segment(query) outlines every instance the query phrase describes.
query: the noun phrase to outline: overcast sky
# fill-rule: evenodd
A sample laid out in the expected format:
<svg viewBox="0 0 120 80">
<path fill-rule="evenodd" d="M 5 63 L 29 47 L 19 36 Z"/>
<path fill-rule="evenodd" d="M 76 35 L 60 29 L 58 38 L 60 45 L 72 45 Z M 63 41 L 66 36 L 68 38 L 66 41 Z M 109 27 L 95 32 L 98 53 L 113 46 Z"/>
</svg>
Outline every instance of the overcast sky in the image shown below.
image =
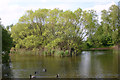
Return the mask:
<svg viewBox="0 0 120 80">
<path fill-rule="evenodd" d="M 40 8 L 45 8 L 49 9 L 60 8 L 58 9 L 68 10 L 68 9 L 72 11 L 77 10 L 75 9 L 82 8 L 84 10 L 93 9 L 97 11 L 98 15 L 100 15 L 100 11 L 104 9 L 108 9 L 111 5 L 115 4 L 118 5 L 119 0 L 0 0 L 0 17 L 2 20 L 2 24 L 5 26 L 12 24 L 16 24 L 17 23 L 19 18 L 24 14 L 26 10 L 31 10 L 29 9 L 36 10 Z"/>
</svg>

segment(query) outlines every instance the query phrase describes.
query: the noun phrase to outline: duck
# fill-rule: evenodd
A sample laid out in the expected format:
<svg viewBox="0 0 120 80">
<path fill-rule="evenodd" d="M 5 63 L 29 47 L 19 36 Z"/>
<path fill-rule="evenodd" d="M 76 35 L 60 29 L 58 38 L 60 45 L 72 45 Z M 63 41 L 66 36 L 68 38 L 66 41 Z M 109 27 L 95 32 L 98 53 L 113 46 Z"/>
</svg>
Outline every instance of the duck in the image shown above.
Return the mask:
<svg viewBox="0 0 120 80">
<path fill-rule="evenodd" d="M 36 70 L 34 74 L 37 74 Z"/>
<path fill-rule="evenodd" d="M 8 75 L 9 77 L 8 73 L 3 75 L 7 77 Z"/>
<path fill-rule="evenodd" d="M 9 69 L 13 67 L 11 66 L 10 64 Z"/>
<path fill-rule="evenodd" d="M 34 74 L 36 74 L 34 75 L 31 75 L 30 73 L 30 80 L 32 78 L 36 78 L 36 76 L 35 76 L 37 74 L 36 70 Z"/>
<path fill-rule="evenodd" d="M 30 80 L 32 78 L 36 78 L 36 76 L 30 74 Z"/>
<path fill-rule="evenodd" d="M 41 70 L 44 72 L 45 72 L 48 70 L 46 69 Z"/>
<path fill-rule="evenodd" d="M 56 74 L 56 78 L 60 77 L 59 76 L 59 74 Z"/>
</svg>

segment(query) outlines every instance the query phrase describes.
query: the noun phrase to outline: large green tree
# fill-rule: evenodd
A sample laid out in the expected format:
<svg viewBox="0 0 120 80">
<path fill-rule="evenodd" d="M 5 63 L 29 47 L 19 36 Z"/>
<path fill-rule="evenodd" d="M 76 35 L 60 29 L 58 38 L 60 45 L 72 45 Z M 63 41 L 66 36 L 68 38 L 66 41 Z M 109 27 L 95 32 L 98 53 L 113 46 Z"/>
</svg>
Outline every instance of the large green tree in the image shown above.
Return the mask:
<svg viewBox="0 0 120 80">
<path fill-rule="evenodd" d="M 11 35 L 16 46 L 14 47 L 17 49 L 21 48 L 30 49 L 38 48 L 39 49 L 46 49 L 50 51 L 54 49 L 58 49 L 59 48 L 62 50 L 68 50 L 70 51 L 73 47 L 76 51 L 82 48 L 84 48 L 83 41 L 88 47 L 88 48 L 92 47 L 111 46 L 118 43 L 119 34 L 118 33 L 119 26 L 118 25 L 119 20 L 118 19 L 118 6 L 114 5 L 113 5 L 108 9 L 110 10 L 103 10 L 101 16 L 101 20 L 102 20 L 100 24 L 98 22 L 98 16 L 94 10 L 88 10 L 83 11 L 83 10 L 79 8 L 73 12 L 73 11 L 68 10 L 64 11 L 56 8 L 52 10 L 50 9 L 39 9 L 34 11 L 30 10 L 26 11 L 26 13 L 19 19 L 18 23 L 14 25 L 11 29 Z"/>
<path fill-rule="evenodd" d="M 36 48 L 40 49 L 44 48 L 48 50 L 51 50 L 56 48 L 60 48 L 62 50 L 71 50 L 71 48 L 76 48 L 76 51 L 79 45 L 80 47 L 83 37 L 81 34 L 82 34 L 81 25 L 81 15 L 82 11 L 83 10 L 79 9 L 74 12 L 73 12 L 69 10 L 65 11 L 61 10 L 55 8 L 55 9 L 52 10 L 48 9 L 39 9 L 34 11 L 30 10 L 27 11 L 25 15 L 24 15 L 20 18 L 18 23 L 12 27 L 11 31 L 13 39 L 16 44 L 16 49 L 19 48 L 32 49 Z"/>
</svg>

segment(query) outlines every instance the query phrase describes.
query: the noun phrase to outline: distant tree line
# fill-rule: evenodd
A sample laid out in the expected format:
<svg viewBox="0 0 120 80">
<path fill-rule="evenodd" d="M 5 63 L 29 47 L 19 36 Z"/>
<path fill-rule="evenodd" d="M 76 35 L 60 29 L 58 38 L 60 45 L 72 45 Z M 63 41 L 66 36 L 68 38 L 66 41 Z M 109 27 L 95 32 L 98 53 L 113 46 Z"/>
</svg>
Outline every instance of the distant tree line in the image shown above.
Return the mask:
<svg viewBox="0 0 120 80">
<path fill-rule="evenodd" d="M 118 45 L 120 42 L 120 37 L 118 32 L 120 29 L 119 30 L 120 26 L 119 24 L 120 24 L 119 16 L 118 15 L 120 14 L 118 6 L 114 5 L 113 5 L 108 9 L 110 10 L 102 10 L 101 13 L 102 13 L 101 16 L 101 20 L 102 20 L 98 26 L 97 25 L 96 29 L 94 33 L 93 32 L 91 37 L 90 35 L 87 39 L 87 43 L 89 46 L 90 47 L 105 47 L 109 46 Z"/>
</svg>

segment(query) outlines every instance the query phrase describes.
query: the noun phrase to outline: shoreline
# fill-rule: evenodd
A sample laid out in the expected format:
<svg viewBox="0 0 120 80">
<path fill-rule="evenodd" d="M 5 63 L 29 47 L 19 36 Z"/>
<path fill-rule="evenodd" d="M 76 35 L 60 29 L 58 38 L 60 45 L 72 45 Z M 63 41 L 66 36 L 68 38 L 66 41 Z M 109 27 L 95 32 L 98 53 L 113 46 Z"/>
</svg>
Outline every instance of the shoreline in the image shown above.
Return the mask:
<svg viewBox="0 0 120 80">
<path fill-rule="evenodd" d="M 120 50 L 120 45 L 114 45 L 116 46 L 109 47 L 97 48 L 84 49 L 82 51 L 86 50 L 85 51 L 91 50 L 89 51 L 94 50 L 114 50 L 112 49 L 116 50 Z"/>
<path fill-rule="evenodd" d="M 120 45 L 111 46 L 111 47 L 104 47 L 102 48 L 102 47 L 101 48 L 89 48 L 89 49 L 80 49 L 81 51 L 94 51 L 94 50 L 120 50 Z M 9 55 L 14 54 L 17 52 L 19 53 L 20 52 L 21 53 L 21 52 L 24 53 L 24 52 L 27 52 L 27 51 L 31 53 L 31 51 L 30 50 L 25 50 L 25 49 L 18 49 L 18 51 L 15 51 L 13 52 L 11 51 Z M 45 54 L 42 53 L 42 54 L 40 53 L 41 51 L 32 51 L 32 53 L 34 53 L 34 55 L 45 55 Z M 55 56 L 55 55 L 51 53 L 51 57 L 53 55 Z M 48 53 L 46 55 L 50 55 L 50 53 Z M 70 53 L 69 54 L 67 54 L 67 56 L 70 55 Z M 28 53 L 27 55 L 29 55 Z M 33 54 L 30 54 L 33 55 Z M 19 50 L 20 50 L 20 51 Z M 65 52 L 64 52 L 65 53 Z"/>
</svg>

